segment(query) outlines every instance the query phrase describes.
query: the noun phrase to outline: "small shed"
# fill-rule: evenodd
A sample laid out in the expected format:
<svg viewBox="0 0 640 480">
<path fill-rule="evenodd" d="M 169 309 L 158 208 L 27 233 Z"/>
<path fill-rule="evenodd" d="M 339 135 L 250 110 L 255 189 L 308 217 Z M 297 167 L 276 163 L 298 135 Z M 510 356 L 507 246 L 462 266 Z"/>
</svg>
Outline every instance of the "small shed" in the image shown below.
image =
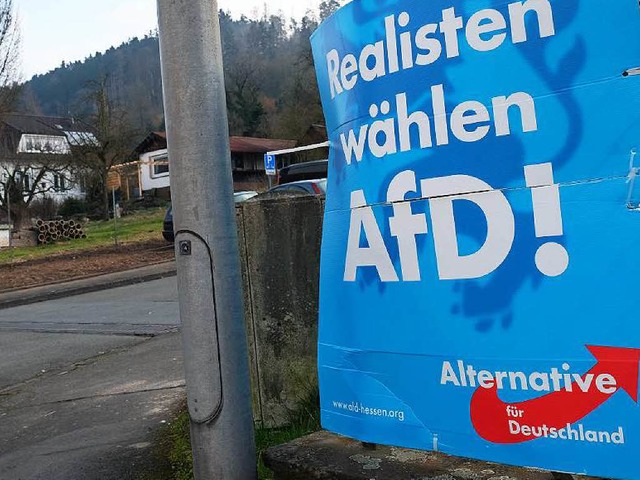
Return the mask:
<svg viewBox="0 0 640 480">
<path fill-rule="evenodd" d="M 149 134 L 135 149 L 132 156 L 136 160 L 116 167 L 123 177 L 123 192 L 126 198 L 132 198 L 148 195 L 168 197 L 170 189 L 170 172 L 166 132 L 155 131 Z M 231 136 L 230 141 L 230 147 L 231 161 L 235 190 L 263 190 L 267 185 L 267 179 L 264 166 L 264 154 L 270 151 L 288 149 L 296 146 L 296 140 L 259 138 L 253 137 Z"/>
</svg>

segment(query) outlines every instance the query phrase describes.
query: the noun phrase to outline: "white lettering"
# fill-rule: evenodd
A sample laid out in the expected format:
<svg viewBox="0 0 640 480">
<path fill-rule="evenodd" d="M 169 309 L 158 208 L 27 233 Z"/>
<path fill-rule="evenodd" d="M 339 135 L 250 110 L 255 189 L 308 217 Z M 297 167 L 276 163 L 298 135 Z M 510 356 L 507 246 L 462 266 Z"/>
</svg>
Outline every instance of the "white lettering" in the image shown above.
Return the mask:
<svg viewBox="0 0 640 480">
<path fill-rule="evenodd" d="M 386 75 L 384 49 L 384 43 L 382 41 L 365 46 L 359 60 L 359 64 L 360 74 L 363 80 L 369 82 Z M 374 60 L 374 64 L 370 67 L 369 63 L 370 58 Z"/>
<path fill-rule="evenodd" d="M 445 385 L 450 382 L 456 386 L 460 386 L 460 383 L 450 362 L 444 362 L 442 371 L 441 380 L 441 385 Z"/>
<path fill-rule="evenodd" d="M 357 61 L 354 55 L 348 54 L 343 58 L 341 66 L 341 78 L 342 84 L 348 91 L 354 88 L 357 82 L 358 78 L 358 68 Z"/>
<path fill-rule="evenodd" d="M 333 98 L 344 91 L 342 86 L 338 78 L 339 68 L 340 62 L 339 55 L 338 51 L 334 49 L 327 53 L 327 61 L 328 73 L 330 85 L 331 97 Z"/>
<path fill-rule="evenodd" d="M 547 38 L 555 35 L 555 28 L 552 8 L 549 0 L 527 0 L 510 4 L 508 8 L 509 12 L 512 34 L 512 40 L 514 44 L 522 43 L 528 40 L 526 25 L 526 14 L 533 11 L 536 13 L 539 25 L 540 38 Z"/>
<path fill-rule="evenodd" d="M 406 194 L 412 192 L 417 192 L 416 178 L 414 171 L 403 171 L 392 180 L 387 193 L 387 201 L 393 204 L 394 215 L 389 220 L 391 235 L 397 238 L 398 242 L 403 281 L 421 281 L 416 240 L 416 235 L 428 233 L 426 214 L 412 214 L 412 202 L 404 202 Z"/>
<path fill-rule="evenodd" d="M 387 251 L 372 208 L 367 206 L 364 191 L 359 190 L 352 193 L 351 200 L 351 218 L 344 278 L 345 282 L 356 282 L 357 270 L 361 267 L 375 267 L 382 282 L 395 282 L 399 280 Z M 363 231 L 369 247 L 361 247 L 361 235 Z"/>
<path fill-rule="evenodd" d="M 362 160 L 364 153 L 369 125 L 363 125 L 360 129 L 359 135 L 357 138 L 353 130 L 349 130 L 348 139 L 342 132 L 341 136 L 341 140 L 346 162 L 349 166 L 352 162 L 352 158 L 355 154 L 355 157 L 358 162 Z"/>
<path fill-rule="evenodd" d="M 609 374 L 600 374 L 596 379 L 596 386 L 599 391 L 605 394 L 614 394 L 618 389 L 617 382 L 615 378 Z"/>
<path fill-rule="evenodd" d="M 489 133 L 490 129 L 489 125 L 479 125 L 472 129 L 466 128 L 471 125 L 485 123 L 490 120 L 490 113 L 482 103 L 475 101 L 468 101 L 460 104 L 453 111 L 451 117 L 451 130 L 458 139 L 464 142 L 476 142 L 482 139 Z"/>
<path fill-rule="evenodd" d="M 507 26 L 505 18 L 499 11 L 491 9 L 485 9 L 474 14 L 469 20 L 466 27 L 466 34 L 469 45 L 477 51 L 490 51 L 496 49 L 501 46 L 507 37 L 507 33 L 497 33 L 505 30 Z M 482 35 L 492 34 L 490 38 L 486 39 Z"/>
<path fill-rule="evenodd" d="M 384 37 L 376 42 L 365 45 L 359 53 L 346 53 L 341 61 L 340 53 L 335 49 L 326 54 L 326 59 L 329 85 L 332 99 L 344 92 L 354 88 L 360 79 L 366 82 L 370 82 L 382 77 L 419 66 L 428 66 L 439 60 L 444 52 L 447 60 L 461 56 L 461 37 L 476 52 L 486 52 L 495 50 L 502 46 L 509 37 L 513 44 L 528 42 L 530 34 L 527 30 L 529 16 L 535 15 L 538 23 L 538 30 L 536 38 L 544 39 L 555 35 L 556 31 L 552 6 L 549 0 L 522 0 L 508 4 L 508 20 L 500 10 L 486 8 L 475 12 L 466 20 L 456 13 L 454 6 L 441 10 L 441 21 L 434 18 L 432 22 L 414 28 L 415 35 L 410 31 L 398 32 L 398 26 L 405 28 L 411 19 L 407 12 L 388 16 L 384 19 Z M 460 36 L 460 31 L 464 31 L 464 35 Z"/>
<path fill-rule="evenodd" d="M 509 254 L 515 238 L 515 220 L 513 212 L 507 199 L 501 191 L 497 191 L 481 180 L 474 177 L 461 175 L 422 180 L 422 195 L 429 197 L 439 275 L 441 280 L 472 279 L 484 277 L 498 268 Z M 456 224 L 454 215 L 453 202 L 460 200 L 470 201 L 481 208 L 487 223 L 487 237 L 481 248 L 473 254 L 464 256 L 459 255 Z"/>
<path fill-rule="evenodd" d="M 503 136 L 510 135 L 511 131 L 509 117 L 509 110 L 512 106 L 520 108 L 522 127 L 522 132 L 527 133 L 537 131 L 538 127 L 535 102 L 532 96 L 524 92 L 517 92 L 508 97 L 500 96 L 493 98 L 492 102 L 495 118 L 496 136 Z"/>
</svg>

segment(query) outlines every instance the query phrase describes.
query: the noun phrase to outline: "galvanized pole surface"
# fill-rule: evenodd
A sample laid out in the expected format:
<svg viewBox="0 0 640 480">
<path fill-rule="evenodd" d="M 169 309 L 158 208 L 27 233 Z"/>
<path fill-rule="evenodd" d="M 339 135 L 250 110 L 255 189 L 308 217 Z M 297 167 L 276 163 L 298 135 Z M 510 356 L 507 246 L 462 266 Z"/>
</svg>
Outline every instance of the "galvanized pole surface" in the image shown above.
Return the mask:
<svg viewBox="0 0 640 480">
<path fill-rule="evenodd" d="M 176 235 L 179 295 L 194 465 L 195 480 L 251 480 L 257 477 L 241 278 L 237 235 L 221 47 L 217 2 L 213 0 L 158 0 L 158 11 L 166 123 L 168 136 L 174 228 Z"/>
<path fill-rule="evenodd" d="M 7 210 L 9 229 L 9 247 L 12 247 L 12 241 L 13 225 L 11 219 L 11 206 L 10 199 L 11 191 L 9 187 L 9 183 L 11 180 L 10 176 L 7 181 L 6 187 L 7 189 L 6 195 L 7 201 Z"/>
<path fill-rule="evenodd" d="M 115 246 L 118 246 L 118 242 L 117 221 L 117 209 L 115 193 L 116 192 L 115 188 L 112 188 L 112 198 L 113 208 L 114 230 L 114 240 Z"/>
</svg>

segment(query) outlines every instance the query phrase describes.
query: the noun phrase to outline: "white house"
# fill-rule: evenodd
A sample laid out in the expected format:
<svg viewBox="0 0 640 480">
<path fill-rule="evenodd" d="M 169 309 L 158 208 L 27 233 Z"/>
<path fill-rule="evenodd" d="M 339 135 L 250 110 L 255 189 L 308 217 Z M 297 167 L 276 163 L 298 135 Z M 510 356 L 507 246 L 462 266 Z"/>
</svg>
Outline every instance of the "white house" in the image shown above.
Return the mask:
<svg viewBox="0 0 640 480">
<path fill-rule="evenodd" d="M 166 188 L 170 188 L 170 181 L 168 155 L 168 150 L 166 148 L 146 153 L 140 155 L 140 185 L 142 192 Z"/>
<path fill-rule="evenodd" d="M 71 118 L 38 116 L 18 114 L 8 114 L 0 118 L 0 194 L 4 200 L 7 184 L 11 181 L 22 190 L 25 197 L 32 195 L 36 198 L 49 197 L 59 204 L 68 198 L 83 198 L 85 194 L 83 182 L 77 168 L 74 168 L 71 154 L 72 147 L 97 142 L 96 138 L 85 125 L 75 121 Z"/>
</svg>

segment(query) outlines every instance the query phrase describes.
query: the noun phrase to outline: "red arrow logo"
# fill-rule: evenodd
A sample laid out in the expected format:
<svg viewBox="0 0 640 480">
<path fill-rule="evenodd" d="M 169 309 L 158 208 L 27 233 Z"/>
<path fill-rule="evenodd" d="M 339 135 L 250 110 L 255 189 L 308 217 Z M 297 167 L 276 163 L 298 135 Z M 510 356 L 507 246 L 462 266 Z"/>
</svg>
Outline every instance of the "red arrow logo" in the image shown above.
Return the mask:
<svg viewBox="0 0 640 480">
<path fill-rule="evenodd" d="M 638 379 L 640 367 L 640 349 L 634 349 L 593 346 L 586 346 L 598 361 L 588 373 L 579 378 L 584 386 L 588 380 L 590 387 L 585 391 L 579 387 L 577 380 L 572 385 L 572 391 L 564 390 L 554 392 L 538 398 L 518 403 L 508 404 L 500 400 L 497 386 L 490 388 L 478 388 L 471 399 L 471 421 L 478 435 L 488 441 L 498 444 L 513 444 L 535 440 L 537 437 L 526 436 L 521 433 L 511 433 L 509 422 L 515 420 L 518 424 L 539 427 L 545 425 L 549 428 L 561 429 L 582 419 L 603 404 L 620 389 L 625 390 L 635 402 L 638 402 Z M 616 379 L 617 390 L 612 393 L 604 393 L 596 387 L 595 379 L 601 374 L 609 374 Z M 518 417 L 514 419 L 513 412 L 517 412 Z"/>
</svg>

